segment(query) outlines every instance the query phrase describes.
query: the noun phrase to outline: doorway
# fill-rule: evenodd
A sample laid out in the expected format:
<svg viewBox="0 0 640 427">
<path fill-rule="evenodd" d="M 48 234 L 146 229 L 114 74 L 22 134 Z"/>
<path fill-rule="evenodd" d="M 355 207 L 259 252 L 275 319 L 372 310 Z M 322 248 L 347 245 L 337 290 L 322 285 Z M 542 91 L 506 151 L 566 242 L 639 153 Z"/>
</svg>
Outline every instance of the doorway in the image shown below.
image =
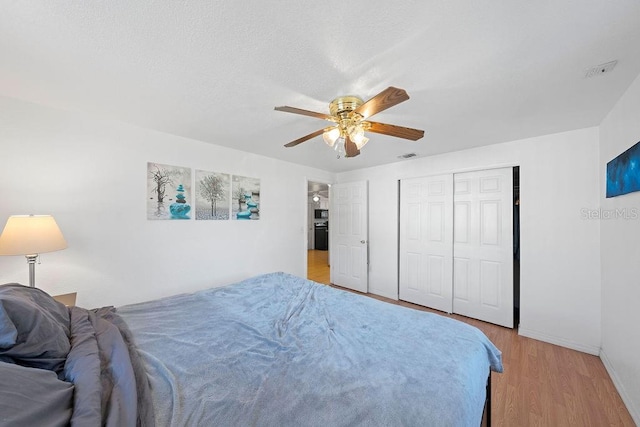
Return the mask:
<svg viewBox="0 0 640 427">
<path fill-rule="evenodd" d="M 319 283 L 330 284 L 329 247 L 328 243 L 329 225 L 329 192 L 330 184 L 307 180 L 307 278 Z"/>
</svg>

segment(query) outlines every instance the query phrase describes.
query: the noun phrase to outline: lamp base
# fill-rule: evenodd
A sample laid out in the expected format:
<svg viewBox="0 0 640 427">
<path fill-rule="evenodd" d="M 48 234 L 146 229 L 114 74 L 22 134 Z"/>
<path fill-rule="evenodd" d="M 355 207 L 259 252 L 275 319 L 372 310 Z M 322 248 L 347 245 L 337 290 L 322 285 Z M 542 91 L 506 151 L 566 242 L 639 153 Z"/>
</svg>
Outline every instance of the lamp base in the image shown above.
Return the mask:
<svg viewBox="0 0 640 427">
<path fill-rule="evenodd" d="M 31 287 L 35 287 L 35 264 L 38 257 L 38 253 L 33 255 L 25 255 L 26 258 L 29 266 L 29 286 Z"/>
</svg>

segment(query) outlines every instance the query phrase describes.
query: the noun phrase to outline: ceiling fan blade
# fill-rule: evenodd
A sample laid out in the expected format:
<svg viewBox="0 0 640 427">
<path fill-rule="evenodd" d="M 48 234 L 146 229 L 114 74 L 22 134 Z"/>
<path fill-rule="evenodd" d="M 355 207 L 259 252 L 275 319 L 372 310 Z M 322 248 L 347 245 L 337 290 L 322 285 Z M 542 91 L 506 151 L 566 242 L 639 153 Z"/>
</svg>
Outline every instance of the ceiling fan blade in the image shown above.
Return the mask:
<svg viewBox="0 0 640 427">
<path fill-rule="evenodd" d="M 279 107 L 275 107 L 274 110 L 279 111 L 287 112 L 297 114 L 318 118 L 330 121 L 336 121 L 331 115 L 316 112 L 288 106 L 281 106 Z"/>
<path fill-rule="evenodd" d="M 287 147 L 293 147 L 299 144 L 315 137 L 324 133 L 326 129 L 321 129 L 319 130 L 302 137 L 288 143 L 283 146 Z"/>
<path fill-rule="evenodd" d="M 354 157 L 360 154 L 360 150 L 358 149 L 356 145 L 349 137 L 350 136 L 346 136 L 345 139 L 345 152 L 346 156 L 345 157 L 349 158 Z"/>
<path fill-rule="evenodd" d="M 365 122 L 369 124 L 367 131 L 382 134 L 415 141 L 423 137 L 425 132 L 422 130 L 393 125 L 376 122 Z"/>
<path fill-rule="evenodd" d="M 393 87 L 389 87 L 384 90 L 354 110 L 354 112 L 360 115 L 365 119 L 375 114 L 385 110 L 409 99 L 409 97 L 405 90 Z"/>
</svg>

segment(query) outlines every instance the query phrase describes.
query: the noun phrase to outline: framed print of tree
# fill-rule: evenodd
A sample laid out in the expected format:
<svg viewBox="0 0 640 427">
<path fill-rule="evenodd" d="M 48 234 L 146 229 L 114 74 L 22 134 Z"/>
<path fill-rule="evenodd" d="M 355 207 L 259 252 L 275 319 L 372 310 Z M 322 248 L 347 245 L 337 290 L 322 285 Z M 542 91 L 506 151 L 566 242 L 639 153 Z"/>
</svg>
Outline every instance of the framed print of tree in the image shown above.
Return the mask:
<svg viewBox="0 0 640 427">
<path fill-rule="evenodd" d="M 147 162 L 147 219 L 152 220 L 181 220 L 190 219 L 191 203 L 190 205 L 191 193 L 191 168 Z"/>
<path fill-rule="evenodd" d="M 196 201 L 196 220 L 229 220 L 230 216 L 231 189 L 230 178 L 230 174 L 212 172 L 200 170 L 196 170 L 195 174 L 196 184 L 196 189 L 195 193 Z"/>
</svg>

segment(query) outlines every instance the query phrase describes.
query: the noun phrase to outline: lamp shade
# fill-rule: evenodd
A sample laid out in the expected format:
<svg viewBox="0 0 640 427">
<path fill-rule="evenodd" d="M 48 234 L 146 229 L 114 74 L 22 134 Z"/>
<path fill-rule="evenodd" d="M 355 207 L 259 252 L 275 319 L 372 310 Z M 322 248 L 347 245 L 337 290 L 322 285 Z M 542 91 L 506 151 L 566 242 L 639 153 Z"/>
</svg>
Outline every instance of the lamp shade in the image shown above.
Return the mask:
<svg viewBox="0 0 640 427">
<path fill-rule="evenodd" d="M 9 217 L 0 238 L 0 255 L 33 255 L 65 249 L 67 244 L 54 218 L 50 215 L 15 215 Z"/>
</svg>

